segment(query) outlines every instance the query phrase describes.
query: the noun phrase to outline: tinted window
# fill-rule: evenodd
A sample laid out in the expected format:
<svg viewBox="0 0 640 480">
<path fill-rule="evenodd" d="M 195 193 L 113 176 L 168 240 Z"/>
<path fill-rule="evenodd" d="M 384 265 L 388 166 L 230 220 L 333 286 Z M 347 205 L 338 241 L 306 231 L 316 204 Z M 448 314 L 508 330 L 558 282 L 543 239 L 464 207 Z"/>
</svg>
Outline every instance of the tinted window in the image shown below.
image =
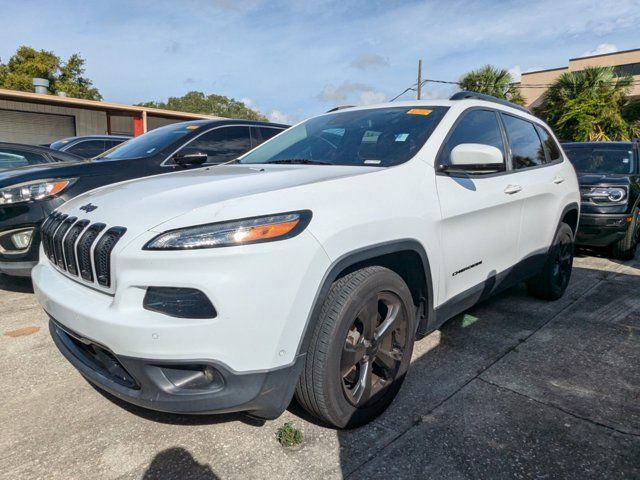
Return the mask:
<svg viewBox="0 0 640 480">
<path fill-rule="evenodd" d="M 105 140 L 88 140 L 79 142 L 66 149 L 66 151 L 86 158 L 91 158 L 100 154 L 105 151 Z"/>
<path fill-rule="evenodd" d="M 452 150 L 458 145 L 466 143 L 471 143 L 482 144 L 497 147 L 503 154 L 504 160 L 504 145 L 502 136 L 496 114 L 492 111 L 484 110 L 472 110 L 464 115 L 454 128 L 446 142 L 440 157 L 440 165 L 451 165 L 450 155 Z"/>
<path fill-rule="evenodd" d="M 560 149 L 559 147 L 551 135 L 543 128 L 537 125 L 536 126 L 537 130 L 540 138 L 545 148 L 550 161 L 552 162 L 560 159 L 561 157 Z"/>
<path fill-rule="evenodd" d="M 196 139 L 185 147 L 181 152 L 192 151 L 203 152 L 207 153 L 208 157 L 207 163 L 221 163 L 235 159 L 246 152 L 251 149 L 251 142 L 250 138 L 249 127 L 225 127 L 217 128 L 206 133 Z"/>
<path fill-rule="evenodd" d="M 566 146 L 564 150 L 567 156 L 579 173 L 614 174 L 631 174 L 634 170 L 633 152 L 631 146 L 625 147 L 604 146 L 586 147 Z"/>
<path fill-rule="evenodd" d="M 316 117 L 287 130 L 271 141 L 261 146 L 242 158 L 241 163 L 294 163 L 313 162 L 337 165 L 374 166 L 387 167 L 405 162 L 414 156 L 427 140 L 446 112 L 446 107 L 394 107 L 368 109 L 351 111 L 346 110 Z"/>
<path fill-rule="evenodd" d="M 282 131 L 282 129 L 265 127 L 262 127 L 258 128 L 258 129 L 260 133 L 262 143 L 263 142 L 271 138 L 276 135 Z"/>
<path fill-rule="evenodd" d="M 200 128 L 200 124 L 188 122 L 169 125 L 152 130 L 144 134 L 129 140 L 121 145 L 117 148 L 106 152 L 97 159 L 101 160 L 119 160 L 124 159 L 149 157 L 158 153 L 192 132 Z"/>
<path fill-rule="evenodd" d="M 119 145 L 123 143 L 126 140 L 106 140 L 105 143 L 105 147 L 107 150 Z"/>
<path fill-rule="evenodd" d="M 0 170 L 4 170 L 42 163 L 46 163 L 48 162 L 47 158 L 43 155 L 30 152 L 12 149 L 4 149 L 0 149 Z"/>
<path fill-rule="evenodd" d="M 511 151 L 513 166 L 516 169 L 522 169 L 537 166 L 546 163 L 546 159 L 543 147 L 539 137 L 533 124 L 527 121 L 508 115 L 502 114 Z"/>
</svg>

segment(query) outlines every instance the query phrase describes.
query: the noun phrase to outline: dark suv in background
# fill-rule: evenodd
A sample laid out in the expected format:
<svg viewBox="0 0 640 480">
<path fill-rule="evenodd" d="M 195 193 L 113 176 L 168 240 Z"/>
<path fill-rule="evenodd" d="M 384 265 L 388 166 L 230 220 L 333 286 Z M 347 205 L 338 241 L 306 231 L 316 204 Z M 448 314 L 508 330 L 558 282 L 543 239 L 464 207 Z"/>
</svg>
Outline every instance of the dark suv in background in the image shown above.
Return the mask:
<svg viewBox="0 0 640 480">
<path fill-rule="evenodd" d="M 96 157 L 85 161 L 43 164 L 0 171 L 0 273 L 18 276 L 29 276 L 32 267 L 37 263 L 40 240 L 40 228 L 43 220 L 55 209 L 71 198 L 97 187 L 126 180 L 179 170 L 219 164 L 233 160 L 259 144 L 286 129 L 286 125 L 239 120 L 201 120 L 173 124 L 150 131 Z M 66 227 L 67 222 L 59 225 L 61 233 Z"/>
<path fill-rule="evenodd" d="M 56 141 L 49 146 L 53 149 L 71 153 L 86 158 L 92 158 L 101 154 L 110 149 L 115 147 L 132 138 L 131 136 L 121 135 L 90 135 L 82 136 L 70 137 Z"/>
<path fill-rule="evenodd" d="M 577 171 L 581 193 L 581 213 L 576 244 L 589 247 L 607 247 L 612 256 L 619 259 L 630 259 L 634 257 L 640 233 L 639 205 L 640 199 L 640 155 L 638 141 L 632 142 L 585 142 L 563 143 L 563 149 Z"/>
</svg>

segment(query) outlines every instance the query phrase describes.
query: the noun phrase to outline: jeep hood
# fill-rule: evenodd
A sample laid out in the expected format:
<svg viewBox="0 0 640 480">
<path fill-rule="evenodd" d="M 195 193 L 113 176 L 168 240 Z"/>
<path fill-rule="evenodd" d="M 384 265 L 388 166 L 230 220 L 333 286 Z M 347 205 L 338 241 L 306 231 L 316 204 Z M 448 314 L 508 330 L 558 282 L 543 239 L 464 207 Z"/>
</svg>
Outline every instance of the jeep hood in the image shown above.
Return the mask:
<svg viewBox="0 0 640 480">
<path fill-rule="evenodd" d="M 59 208 L 60 212 L 95 222 L 101 222 L 109 226 L 124 226 L 131 232 L 141 233 L 167 221 L 199 208 L 237 198 L 340 178 L 363 174 L 374 171 L 380 171 L 379 167 L 284 165 L 234 165 L 216 166 L 148 177 L 105 186 L 76 197 Z M 90 212 L 79 209 L 89 204 L 96 208 L 89 208 Z M 247 211 L 247 217 L 254 213 Z M 211 218 L 211 222 L 215 222 L 217 218 Z"/>
</svg>

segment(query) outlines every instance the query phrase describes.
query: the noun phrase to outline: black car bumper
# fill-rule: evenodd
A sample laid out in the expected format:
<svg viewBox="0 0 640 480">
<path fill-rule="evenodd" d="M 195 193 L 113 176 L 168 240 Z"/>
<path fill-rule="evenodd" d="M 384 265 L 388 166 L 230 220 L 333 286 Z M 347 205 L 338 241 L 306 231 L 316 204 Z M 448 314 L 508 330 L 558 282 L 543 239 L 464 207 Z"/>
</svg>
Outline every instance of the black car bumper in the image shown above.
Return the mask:
<svg viewBox="0 0 640 480">
<path fill-rule="evenodd" d="M 244 412 L 263 418 L 275 418 L 284 412 L 291 400 L 304 360 L 301 355 L 293 366 L 268 371 L 238 374 L 219 364 L 209 361 L 177 361 L 155 360 L 117 356 L 104 347 L 70 331 L 52 319 L 50 323 L 50 333 L 58 349 L 80 372 L 86 379 L 98 387 L 127 402 L 149 409 L 171 413 L 198 414 Z"/>
<path fill-rule="evenodd" d="M 626 235 L 629 223 L 630 216 L 626 214 L 581 214 L 580 219 L 578 233 L 576 239 L 577 245 L 596 247 L 606 247 L 620 240 Z"/>
</svg>

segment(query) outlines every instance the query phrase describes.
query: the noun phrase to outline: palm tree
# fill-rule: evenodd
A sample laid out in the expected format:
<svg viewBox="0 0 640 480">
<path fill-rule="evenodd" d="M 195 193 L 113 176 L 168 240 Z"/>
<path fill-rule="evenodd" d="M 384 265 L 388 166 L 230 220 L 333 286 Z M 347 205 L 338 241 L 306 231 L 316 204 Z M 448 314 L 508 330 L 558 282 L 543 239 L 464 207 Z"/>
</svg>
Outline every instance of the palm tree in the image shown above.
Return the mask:
<svg viewBox="0 0 640 480">
<path fill-rule="evenodd" d="M 583 70 L 574 72 L 566 72 L 559 76 L 544 94 L 541 105 L 535 112 L 551 126 L 561 138 L 568 140 L 583 141 L 627 140 L 640 134 L 640 126 L 637 121 L 638 108 L 628 100 L 627 96 L 633 84 L 633 77 L 629 76 L 617 77 L 612 67 L 588 67 Z"/>
<path fill-rule="evenodd" d="M 484 67 L 467 73 L 461 77 L 458 83 L 461 89 L 490 95 L 523 105 L 524 100 L 518 89 L 514 84 L 514 80 L 510 73 L 505 69 L 501 69 L 490 65 L 485 65 Z"/>
</svg>

